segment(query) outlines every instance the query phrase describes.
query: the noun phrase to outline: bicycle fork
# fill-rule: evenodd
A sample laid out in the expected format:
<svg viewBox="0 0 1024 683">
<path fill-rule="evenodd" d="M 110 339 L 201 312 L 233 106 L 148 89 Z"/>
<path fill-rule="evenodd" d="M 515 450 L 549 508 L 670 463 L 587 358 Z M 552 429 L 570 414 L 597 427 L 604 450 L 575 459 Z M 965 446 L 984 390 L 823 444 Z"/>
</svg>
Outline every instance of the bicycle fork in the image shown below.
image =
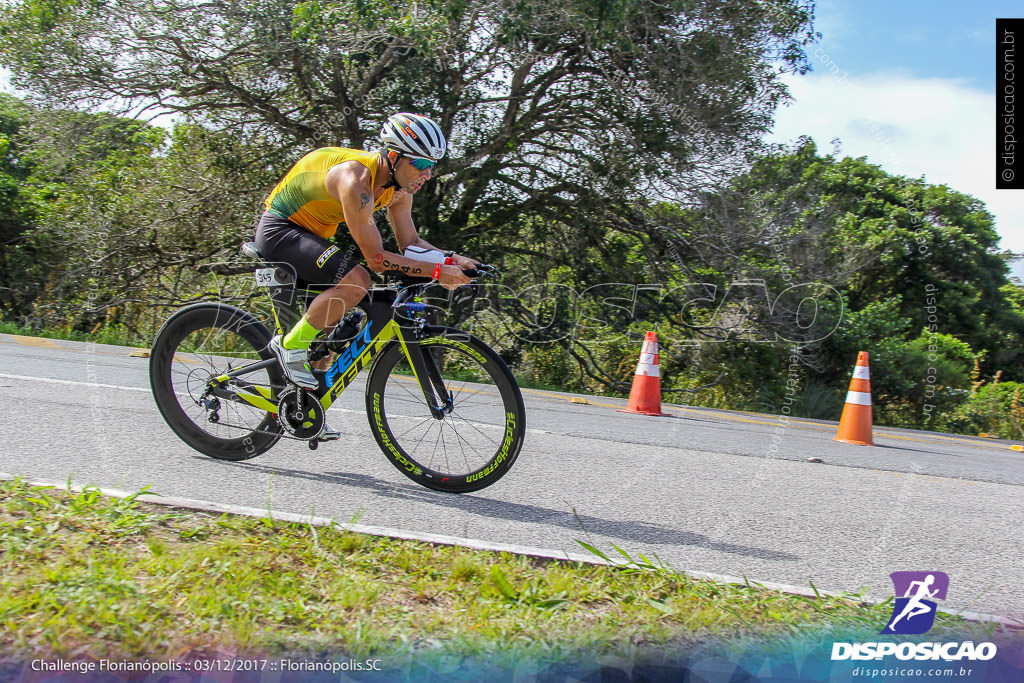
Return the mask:
<svg viewBox="0 0 1024 683">
<path fill-rule="evenodd" d="M 453 411 L 454 395 L 446 388 L 435 358 L 419 341 L 422 326 L 407 326 L 399 325 L 398 339 L 423 394 L 426 405 L 435 419 L 442 420 Z"/>
</svg>

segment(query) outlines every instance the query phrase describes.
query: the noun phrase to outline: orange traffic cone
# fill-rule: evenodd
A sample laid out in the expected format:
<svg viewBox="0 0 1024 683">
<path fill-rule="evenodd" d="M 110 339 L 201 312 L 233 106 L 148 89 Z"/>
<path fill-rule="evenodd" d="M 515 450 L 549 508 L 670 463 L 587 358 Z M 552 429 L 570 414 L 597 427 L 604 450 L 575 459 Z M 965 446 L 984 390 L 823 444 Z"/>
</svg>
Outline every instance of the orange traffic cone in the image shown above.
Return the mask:
<svg viewBox="0 0 1024 683">
<path fill-rule="evenodd" d="M 654 416 L 670 416 L 660 410 L 660 380 L 658 344 L 656 334 L 652 331 L 647 331 L 645 337 L 626 409 L 619 409 L 619 412 L 635 413 Z"/>
<path fill-rule="evenodd" d="M 834 440 L 857 445 L 874 445 L 872 441 L 872 407 L 868 353 L 861 351 L 858 356 L 840 422 L 837 435 Z"/>
</svg>

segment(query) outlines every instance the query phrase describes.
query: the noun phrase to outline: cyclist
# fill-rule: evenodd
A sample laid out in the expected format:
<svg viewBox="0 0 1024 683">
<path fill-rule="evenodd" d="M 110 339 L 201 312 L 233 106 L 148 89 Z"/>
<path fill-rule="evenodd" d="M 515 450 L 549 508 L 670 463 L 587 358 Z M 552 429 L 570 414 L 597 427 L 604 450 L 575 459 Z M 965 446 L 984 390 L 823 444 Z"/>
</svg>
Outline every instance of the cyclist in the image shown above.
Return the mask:
<svg viewBox="0 0 1024 683">
<path fill-rule="evenodd" d="M 293 265 L 297 277 L 310 283 L 331 285 L 311 302 L 305 314 L 291 331 L 274 337 L 269 345 L 290 381 L 303 388 L 314 389 L 319 385 L 308 360 L 308 349 L 318 332 L 334 326 L 350 307 L 361 301 L 371 283 L 368 272 L 354 260 L 351 249 L 346 253 L 330 241 L 343 222 L 370 269 L 378 272 L 396 271 L 415 276 L 432 277 L 449 290 L 472 281 L 461 270 L 476 267 L 476 260 L 453 253 L 440 265 L 383 250 L 381 235 L 374 222 L 373 212 L 387 206 L 389 220 L 402 253 L 414 246 L 413 252 L 441 251 L 420 237 L 411 216 L 412 196 L 430 179 L 432 167 L 446 154 L 446 140 L 440 128 L 430 118 L 405 112 L 390 116 L 379 133 L 383 148 L 376 152 L 336 147 L 319 148 L 302 157 L 265 199 L 266 210 L 258 224 L 255 241 L 267 259 Z M 336 438 L 337 431 L 325 428 L 325 438 Z"/>
</svg>

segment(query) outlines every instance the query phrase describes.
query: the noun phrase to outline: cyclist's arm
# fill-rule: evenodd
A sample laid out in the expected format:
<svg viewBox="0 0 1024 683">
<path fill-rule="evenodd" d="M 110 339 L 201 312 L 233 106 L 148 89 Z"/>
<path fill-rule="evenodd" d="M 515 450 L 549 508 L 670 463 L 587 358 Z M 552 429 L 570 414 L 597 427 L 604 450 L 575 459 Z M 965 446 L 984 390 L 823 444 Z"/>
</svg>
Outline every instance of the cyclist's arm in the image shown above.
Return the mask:
<svg viewBox="0 0 1024 683">
<path fill-rule="evenodd" d="M 369 268 L 377 272 L 395 271 L 418 277 L 430 277 L 433 271 L 433 265 L 384 250 L 380 233 L 373 219 L 374 202 L 370 171 L 356 161 L 337 165 L 330 169 L 325 180 L 327 190 L 342 206 L 346 225 L 364 257 Z M 443 266 L 439 280 L 445 285 L 457 285 L 471 282 L 456 266 Z"/>
<path fill-rule="evenodd" d="M 401 252 L 411 246 L 417 246 L 426 249 L 440 250 L 419 236 L 411 215 L 412 196 L 408 193 L 397 189 L 388 208 L 388 217 Z"/>
<path fill-rule="evenodd" d="M 388 216 L 401 251 L 411 246 L 440 251 L 445 251 L 436 247 L 420 237 L 413 221 L 411 212 L 412 202 L 412 195 L 403 191 L 396 191 L 394 198 L 388 207 Z M 453 260 L 458 267 L 467 269 L 474 268 L 478 262 L 471 258 L 454 253 Z"/>
</svg>

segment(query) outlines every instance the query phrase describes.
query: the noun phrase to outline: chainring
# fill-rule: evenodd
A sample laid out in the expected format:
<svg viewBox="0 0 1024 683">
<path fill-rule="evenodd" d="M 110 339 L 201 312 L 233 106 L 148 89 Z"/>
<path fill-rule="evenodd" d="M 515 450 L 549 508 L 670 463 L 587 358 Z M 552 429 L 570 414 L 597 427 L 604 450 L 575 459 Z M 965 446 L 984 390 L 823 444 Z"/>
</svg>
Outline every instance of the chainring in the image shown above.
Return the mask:
<svg viewBox="0 0 1024 683">
<path fill-rule="evenodd" d="M 304 415 L 297 414 L 298 391 L 292 388 L 288 388 L 280 395 L 277 414 L 279 424 L 289 434 L 300 439 L 312 439 L 317 437 L 324 428 L 325 420 L 325 412 L 319 400 L 311 393 L 304 391 L 302 403 Z"/>
</svg>

